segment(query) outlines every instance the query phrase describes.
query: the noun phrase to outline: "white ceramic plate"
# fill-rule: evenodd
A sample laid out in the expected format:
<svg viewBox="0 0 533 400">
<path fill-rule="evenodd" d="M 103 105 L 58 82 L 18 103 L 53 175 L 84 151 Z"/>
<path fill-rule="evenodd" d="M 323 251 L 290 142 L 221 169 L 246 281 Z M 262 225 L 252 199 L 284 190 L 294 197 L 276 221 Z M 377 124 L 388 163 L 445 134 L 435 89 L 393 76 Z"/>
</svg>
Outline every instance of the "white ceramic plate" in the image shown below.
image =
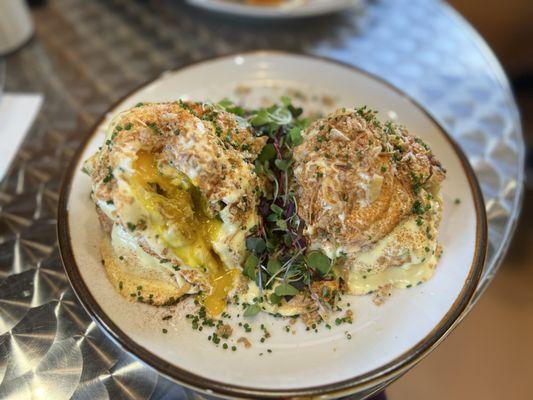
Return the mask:
<svg viewBox="0 0 533 400">
<path fill-rule="evenodd" d="M 260 52 L 208 60 L 167 73 L 137 90 L 111 109 L 91 134 L 76 155 L 64 181 L 59 208 L 59 235 L 62 257 L 72 286 L 89 313 L 112 338 L 137 357 L 178 382 L 203 390 L 228 396 L 261 397 L 277 396 L 338 395 L 358 391 L 392 378 L 413 365 L 442 339 L 461 316 L 475 288 L 482 270 L 486 249 L 486 219 L 481 195 L 473 173 L 460 150 L 428 113 L 402 93 L 380 80 L 354 68 L 324 59 L 280 53 Z M 161 321 L 167 310 L 125 301 L 108 282 L 100 262 L 99 243 L 102 235 L 93 204 L 89 199 L 90 179 L 81 172 L 81 163 L 103 143 L 102 129 L 112 115 L 139 102 L 175 100 L 181 98 L 218 100 L 227 96 L 256 105 L 276 98 L 287 93 L 308 109 L 327 111 L 335 106 L 367 105 L 379 111 L 380 117 L 396 119 L 429 144 L 447 169 L 447 178 L 443 185 L 444 211 L 439 238 L 445 250 L 434 277 L 427 283 L 408 289 L 394 291 L 392 297 L 381 306 L 375 306 L 370 296 L 347 298 L 356 317 L 352 325 L 333 326 L 332 330 L 307 331 L 300 323 L 296 325 L 297 334 L 287 334 L 284 328 L 288 322 L 261 314 L 253 320 L 252 347 L 233 352 L 216 347 L 206 339 L 207 333 L 193 331 L 183 315 L 186 302 L 169 311 L 175 314 L 170 321 Z M 264 323 L 273 336 L 264 343 L 259 343 L 259 323 Z M 233 345 L 243 329 L 237 328 L 228 345 Z"/>
<path fill-rule="evenodd" d="M 317 16 L 342 11 L 360 4 L 361 0 L 289 0 L 283 4 L 266 6 L 264 5 L 252 5 L 237 1 L 227 0 L 187 0 L 190 4 L 212 11 L 236 15 L 244 17 L 267 18 L 292 18 Z"/>
</svg>

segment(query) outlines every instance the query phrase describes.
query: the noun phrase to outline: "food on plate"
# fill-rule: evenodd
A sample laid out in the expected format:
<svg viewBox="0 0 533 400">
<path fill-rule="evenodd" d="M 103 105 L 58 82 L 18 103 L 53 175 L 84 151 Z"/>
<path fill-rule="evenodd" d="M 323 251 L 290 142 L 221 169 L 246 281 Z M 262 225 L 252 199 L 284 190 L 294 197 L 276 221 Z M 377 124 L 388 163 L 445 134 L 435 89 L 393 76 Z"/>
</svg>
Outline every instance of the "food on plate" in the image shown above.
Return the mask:
<svg viewBox="0 0 533 400">
<path fill-rule="evenodd" d="M 251 163 L 263 146 L 265 139 L 256 136 L 232 114 L 195 104 L 177 102 L 165 104 L 141 104 L 116 116 L 109 125 L 104 146 L 83 165 L 93 181 L 92 196 L 103 226 L 107 233 L 102 246 L 103 259 L 111 282 L 126 296 L 157 305 L 169 304 L 188 293 L 202 293 L 203 302 L 214 315 L 224 310 L 226 296 L 239 276 L 238 269 L 245 257 L 245 239 L 249 230 L 259 222 L 256 208 L 258 179 Z"/>
<path fill-rule="evenodd" d="M 441 216 L 440 185 L 446 173 L 425 142 L 407 133 L 405 128 L 389 123 L 381 124 L 372 111 L 363 108 L 358 110 L 340 110 L 315 122 L 305 131 L 303 144 L 294 150 L 294 167 L 300 216 L 306 223 L 305 234 L 310 248 L 319 249 L 331 259 L 343 259 L 336 267 L 338 275 L 342 277 L 348 293 L 365 294 L 387 284 L 402 287 L 412 286 L 431 277 L 437 262 L 438 250 L 437 231 Z"/>
<path fill-rule="evenodd" d="M 239 305 L 244 310 L 241 316 L 250 317 L 262 311 L 280 316 L 301 316 L 306 324 L 324 320 L 338 309 L 337 303 L 342 295 L 362 295 L 394 287 L 407 288 L 428 280 L 434 272 L 440 252 L 437 237 L 442 205 L 440 186 L 446 172 L 426 144 L 402 127 L 391 122 L 380 122 L 375 112 L 365 107 L 342 109 L 310 123 L 300 108 L 294 106 L 289 98 L 282 98 L 281 103 L 267 108 L 249 110 L 225 100 L 219 103 L 184 102 L 140 104 L 114 117 L 107 129 L 105 143 L 83 166 L 92 181 L 92 196 L 105 234 L 100 251 L 109 281 L 127 299 L 157 305 L 173 304 L 187 294 L 195 296 L 203 318 L 216 318 L 224 314 L 228 303 Z"/>
</svg>

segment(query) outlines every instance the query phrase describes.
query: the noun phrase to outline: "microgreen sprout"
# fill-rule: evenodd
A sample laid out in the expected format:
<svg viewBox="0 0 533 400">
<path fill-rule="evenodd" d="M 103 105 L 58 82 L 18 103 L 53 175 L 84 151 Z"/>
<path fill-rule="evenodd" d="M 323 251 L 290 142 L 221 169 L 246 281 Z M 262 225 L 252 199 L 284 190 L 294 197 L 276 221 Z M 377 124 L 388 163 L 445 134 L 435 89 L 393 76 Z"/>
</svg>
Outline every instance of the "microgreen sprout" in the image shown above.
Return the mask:
<svg viewBox="0 0 533 400">
<path fill-rule="evenodd" d="M 308 120 L 302 117 L 302 109 L 294 106 L 289 98 L 282 97 L 280 103 L 267 108 L 248 111 L 236 106 L 230 100 L 223 100 L 218 106 L 247 120 L 255 136 L 267 136 L 267 141 L 255 162 L 255 171 L 263 176 L 270 184 L 271 189 L 260 197 L 259 210 L 262 218 L 256 230 L 246 240 L 248 255 L 244 264 L 244 275 L 257 283 L 263 299 L 263 290 L 268 289 L 270 294 L 264 299 L 272 304 L 279 304 L 283 299 L 292 297 L 308 289 L 314 278 L 324 279 L 331 270 L 333 263 L 326 255 L 317 250 L 310 251 L 303 233 L 305 225 L 298 215 L 298 204 L 293 186 L 293 155 L 295 148 L 304 141 L 302 133 L 308 124 Z M 257 303 L 247 305 L 245 316 L 253 316 L 262 309 Z"/>
</svg>

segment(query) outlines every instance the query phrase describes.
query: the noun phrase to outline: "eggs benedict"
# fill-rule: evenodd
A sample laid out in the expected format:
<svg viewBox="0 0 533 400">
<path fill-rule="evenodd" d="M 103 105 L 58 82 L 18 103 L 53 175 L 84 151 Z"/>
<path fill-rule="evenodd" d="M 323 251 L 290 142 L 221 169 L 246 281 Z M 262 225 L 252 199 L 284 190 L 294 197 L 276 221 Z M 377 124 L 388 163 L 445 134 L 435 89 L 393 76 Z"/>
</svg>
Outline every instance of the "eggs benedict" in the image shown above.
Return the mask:
<svg viewBox="0 0 533 400">
<path fill-rule="evenodd" d="M 104 146 L 85 163 L 85 170 L 92 179 L 92 196 L 103 226 L 107 233 L 102 246 L 102 256 L 110 281 L 128 299 L 160 305 L 175 301 L 186 293 L 202 293 L 202 300 L 210 314 L 217 315 L 224 309 L 228 293 L 232 290 L 245 256 L 245 238 L 248 232 L 258 222 L 256 191 L 259 183 L 251 162 L 261 149 L 264 139 L 253 135 L 246 123 L 234 115 L 208 104 L 178 101 L 174 103 L 141 104 L 116 116 L 109 125 Z"/>
<path fill-rule="evenodd" d="M 223 312 L 229 300 L 244 307 L 243 317 L 251 317 L 262 311 L 283 316 L 300 316 L 307 321 L 325 320 L 343 294 L 362 295 L 378 291 L 385 287 L 407 288 L 426 281 L 433 275 L 441 251 L 437 239 L 442 210 L 441 185 L 446 172 L 427 144 L 397 124 L 379 121 L 375 112 L 364 107 L 343 109 L 309 123 L 302 110 L 283 97 L 281 104 L 255 110 L 246 110 L 226 100 L 216 104 L 197 102 L 142 103 L 115 116 L 108 125 L 104 145 L 83 165 L 92 182 L 92 197 L 105 234 L 101 248 L 102 259 L 109 281 L 128 300 L 161 306 L 171 304 L 188 294 L 195 295 L 202 308 L 202 318 L 215 318 Z"/>
<path fill-rule="evenodd" d="M 343 109 L 316 121 L 303 134 L 305 142 L 294 151 L 294 168 L 299 206 L 298 212 L 306 224 L 305 232 L 310 248 L 322 250 L 329 258 L 338 260 L 334 271 L 344 281 L 347 293 L 364 294 L 375 291 L 381 286 L 389 284 L 398 287 L 410 287 L 431 278 L 439 254 L 437 231 L 441 216 L 440 185 L 445 175 L 444 169 L 424 142 L 408 133 L 406 129 L 390 122 L 383 124 L 377 119 L 374 112 L 364 107 L 357 109 Z"/>
</svg>

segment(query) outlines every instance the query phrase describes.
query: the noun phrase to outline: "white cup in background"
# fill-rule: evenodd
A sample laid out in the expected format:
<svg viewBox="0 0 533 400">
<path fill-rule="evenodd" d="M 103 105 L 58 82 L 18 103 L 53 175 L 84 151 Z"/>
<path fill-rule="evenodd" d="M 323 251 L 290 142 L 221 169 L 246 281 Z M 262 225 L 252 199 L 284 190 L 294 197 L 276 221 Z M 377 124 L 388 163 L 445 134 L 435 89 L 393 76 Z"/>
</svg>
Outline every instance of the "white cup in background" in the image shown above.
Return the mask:
<svg viewBox="0 0 533 400">
<path fill-rule="evenodd" d="M 30 12 L 26 3 L 25 0 L 0 0 L 0 55 L 6 54 L 16 49 L 27 41 L 33 33 L 33 25 Z"/>
</svg>

